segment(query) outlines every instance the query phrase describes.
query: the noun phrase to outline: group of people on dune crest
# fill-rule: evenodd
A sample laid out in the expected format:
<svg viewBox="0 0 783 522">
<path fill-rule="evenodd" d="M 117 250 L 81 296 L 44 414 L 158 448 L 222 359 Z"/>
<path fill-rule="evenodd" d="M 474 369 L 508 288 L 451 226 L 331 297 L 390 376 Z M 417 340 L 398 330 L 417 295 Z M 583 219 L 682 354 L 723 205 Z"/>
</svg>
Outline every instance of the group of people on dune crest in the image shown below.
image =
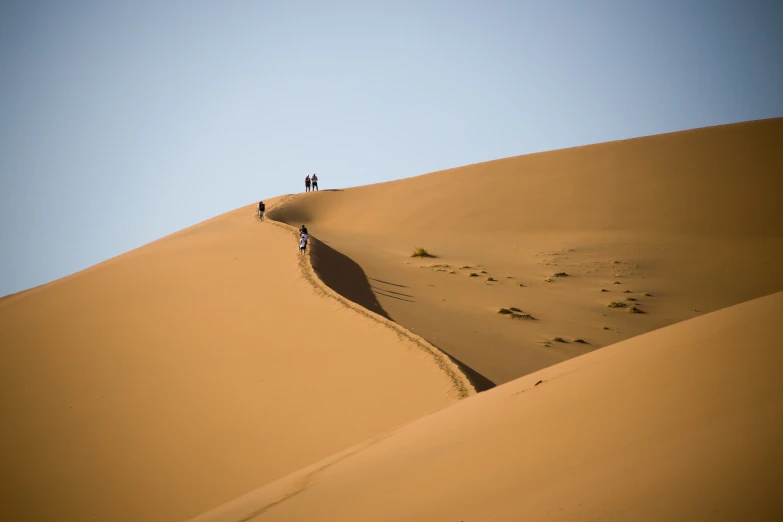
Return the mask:
<svg viewBox="0 0 783 522">
<path fill-rule="evenodd" d="M 309 237 L 306 226 L 302 225 L 299 230 L 299 250 L 300 254 L 305 254 Z M 314 173 L 312 177 L 308 175 L 305 179 L 306 192 L 311 192 L 311 186 L 313 191 L 318 191 L 318 176 Z M 257 217 L 262 221 L 264 220 L 265 206 L 264 201 L 259 201 L 257 208 Z"/>
<path fill-rule="evenodd" d="M 311 176 L 306 176 L 305 181 L 306 192 L 311 191 L 311 185 L 312 187 L 312 191 L 316 191 L 320 189 L 318 189 L 318 178 L 315 173 Z"/>
</svg>

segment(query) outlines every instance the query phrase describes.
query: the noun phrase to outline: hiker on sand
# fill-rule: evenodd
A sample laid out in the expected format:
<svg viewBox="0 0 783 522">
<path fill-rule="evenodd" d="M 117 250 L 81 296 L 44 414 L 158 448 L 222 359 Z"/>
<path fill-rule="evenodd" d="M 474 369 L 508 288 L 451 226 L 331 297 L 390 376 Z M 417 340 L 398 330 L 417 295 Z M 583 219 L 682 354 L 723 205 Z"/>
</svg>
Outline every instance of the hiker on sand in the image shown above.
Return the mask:
<svg viewBox="0 0 783 522">
<path fill-rule="evenodd" d="M 309 238 L 308 234 L 305 233 L 300 236 L 299 250 L 300 254 L 304 254 L 306 251 L 307 243 Z"/>
<path fill-rule="evenodd" d="M 305 179 L 306 192 L 309 192 L 310 190 L 311 184 L 311 180 L 309 174 Z"/>
<path fill-rule="evenodd" d="M 258 210 L 257 208 L 259 220 L 263 220 L 264 219 L 265 205 L 261 200 L 258 204 Z"/>
<path fill-rule="evenodd" d="M 300 236 L 302 235 L 306 235 L 308 234 L 307 227 L 306 229 L 305 225 L 302 225 L 299 230 L 300 234 Z"/>
<path fill-rule="evenodd" d="M 316 174 L 314 173 L 312 176 L 311 181 L 312 179 L 312 190 L 314 191 L 318 190 L 318 179 Z"/>
</svg>

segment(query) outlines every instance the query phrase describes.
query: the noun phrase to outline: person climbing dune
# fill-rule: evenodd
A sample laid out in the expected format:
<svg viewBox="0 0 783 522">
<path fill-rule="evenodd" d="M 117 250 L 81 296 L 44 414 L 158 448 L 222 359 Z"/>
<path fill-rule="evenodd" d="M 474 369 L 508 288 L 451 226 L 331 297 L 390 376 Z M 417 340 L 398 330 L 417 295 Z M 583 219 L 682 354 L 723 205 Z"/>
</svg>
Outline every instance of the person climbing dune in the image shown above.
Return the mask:
<svg viewBox="0 0 783 522">
<path fill-rule="evenodd" d="M 299 230 L 300 236 L 308 234 L 308 231 L 305 225 L 302 225 Z"/>
<path fill-rule="evenodd" d="M 258 204 L 258 206 L 257 210 L 259 219 L 263 221 L 264 217 L 265 208 L 265 204 L 261 200 Z"/>
<path fill-rule="evenodd" d="M 305 233 L 300 236 L 299 250 L 300 254 L 305 254 L 308 240 L 309 238 L 308 234 Z"/>
</svg>

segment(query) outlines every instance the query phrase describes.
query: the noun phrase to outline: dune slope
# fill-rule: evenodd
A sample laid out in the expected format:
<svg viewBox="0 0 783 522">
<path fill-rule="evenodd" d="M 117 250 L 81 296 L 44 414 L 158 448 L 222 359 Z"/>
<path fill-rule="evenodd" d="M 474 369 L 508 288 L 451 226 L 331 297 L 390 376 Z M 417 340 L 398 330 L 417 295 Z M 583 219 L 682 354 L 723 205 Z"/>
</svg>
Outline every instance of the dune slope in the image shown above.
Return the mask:
<svg viewBox="0 0 783 522">
<path fill-rule="evenodd" d="M 376 185 L 300 195 L 274 213 L 275 218 L 296 225 L 306 222 L 312 234 L 358 265 L 367 276 L 363 288 L 353 288 L 352 298 L 371 309 L 379 310 L 498 384 L 595 349 L 720 308 L 783 290 L 783 212 L 779 209 L 783 188 L 783 119 L 772 119 L 674 133 L 509 158 Z M 534 319 L 515 320 L 498 310 L 518 308 Z M 438 258 L 410 258 L 414 246 L 424 247 Z M 632 307 L 645 313 L 627 313 Z"/>
<path fill-rule="evenodd" d="M 0 300 L 1 440 L 4 484 L 0 499 L 0 520 L 163 521 L 183 520 L 386 430 L 439 409 L 472 392 L 464 376 L 442 355 L 398 326 L 353 305 L 318 284 L 306 259 L 297 259 L 297 240 L 284 225 L 258 222 L 251 208 L 243 208 L 203 223 L 59 281 Z"/>
<path fill-rule="evenodd" d="M 781 520 L 783 508 L 778 489 L 783 482 L 783 450 L 778 443 L 783 435 L 783 385 L 778 372 L 783 365 L 783 345 L 775 332 L 783 310 L 783 293 L 777 293 L 652 332 L 565 362 L 495 388 L 304 469 L 197 518 L 193 522 L 360 520 L 386 521 L 637 520 Z"/>
</svg>

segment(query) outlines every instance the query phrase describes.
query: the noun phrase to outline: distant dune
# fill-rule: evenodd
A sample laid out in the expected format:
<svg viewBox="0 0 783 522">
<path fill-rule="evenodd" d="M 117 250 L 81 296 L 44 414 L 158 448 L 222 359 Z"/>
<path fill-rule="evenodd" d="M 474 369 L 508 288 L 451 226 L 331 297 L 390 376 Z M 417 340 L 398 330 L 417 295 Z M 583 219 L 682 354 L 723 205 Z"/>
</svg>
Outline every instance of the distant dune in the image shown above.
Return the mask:
<svg viewBox="0 0 783 522">
<path fill-rule="evenodd" d="M 268 220 L 259 223 L 248 205 L 68 277 L 0 300 L 1 457 L 6 485 L 0 494 L 0 520 L 123 521 L 390 520 L 779 520 L 781 515 L 783 386 L 777 374 L 783 366 L 783 344 L 775 327 L 783 315 L 783 118 L 641 138 L 505 159 L 372 186 L 285 196 L 268 201 Z M 306 223 L 314 239 L 308 256 L 298 256 L 295 228 Z M 415 247 L 425 248 L 433 257 L 410 257 Z"/>
<path fill-rule="evenodd" d="M 302 194 L 274 213 L 277 219 L 293 224 L 307 223 L 313 235 L 360 266 L 365 275 L 364 287 L 355 282 L 351 298 L 392 318 L 498 384 L 595 349 L 664 326 L 783 289 L 783 118 L 686 131 L 503 159 L 393 182 L 338 191 Z M 497 311 L 514 307 L 538 320 L 513 320 Z M 424 247 L 438 258 L 410 258 L 414 247 Z M 646 313 L 627 313 L 632 306 Z"/>
</svg>

